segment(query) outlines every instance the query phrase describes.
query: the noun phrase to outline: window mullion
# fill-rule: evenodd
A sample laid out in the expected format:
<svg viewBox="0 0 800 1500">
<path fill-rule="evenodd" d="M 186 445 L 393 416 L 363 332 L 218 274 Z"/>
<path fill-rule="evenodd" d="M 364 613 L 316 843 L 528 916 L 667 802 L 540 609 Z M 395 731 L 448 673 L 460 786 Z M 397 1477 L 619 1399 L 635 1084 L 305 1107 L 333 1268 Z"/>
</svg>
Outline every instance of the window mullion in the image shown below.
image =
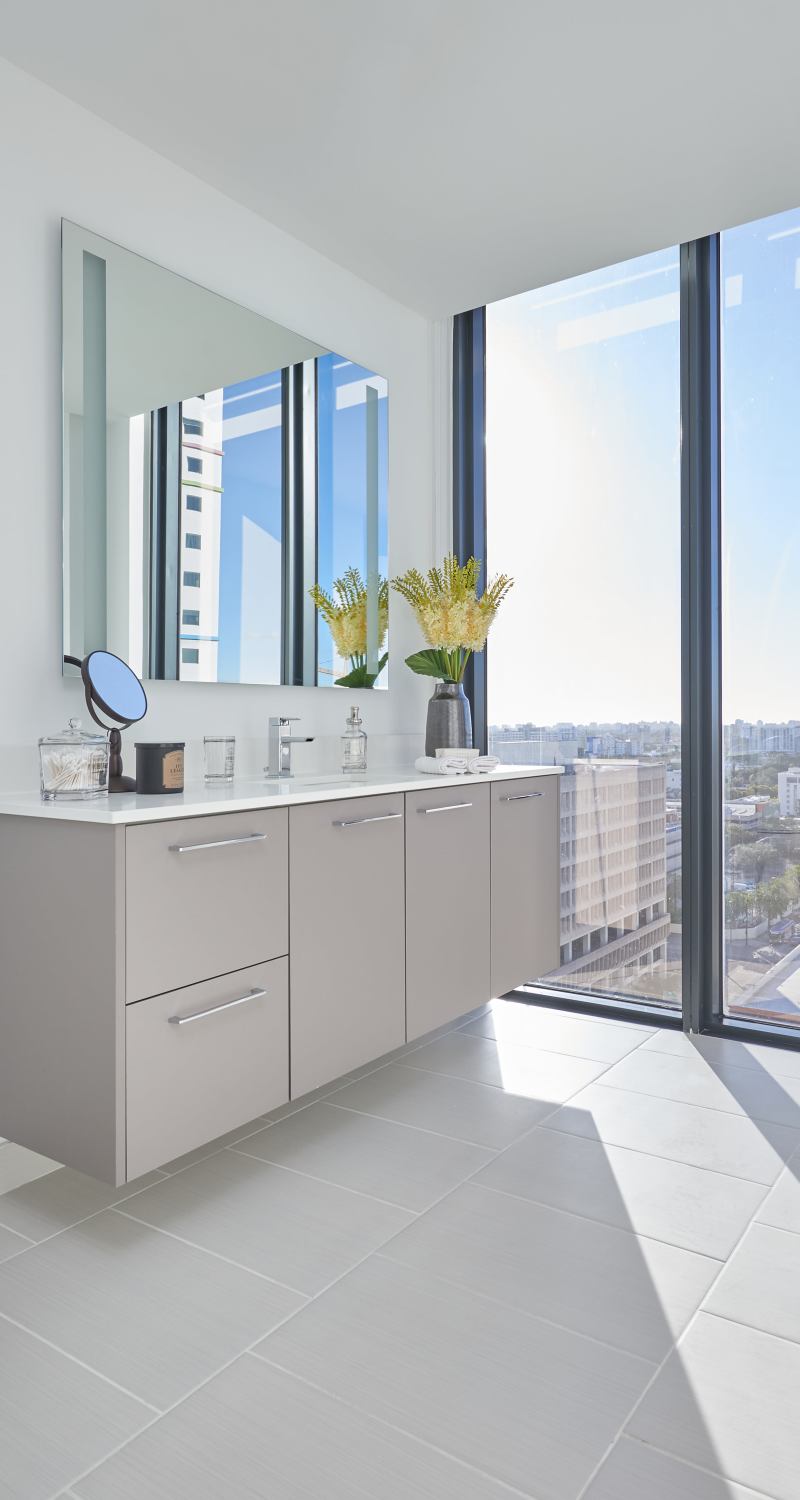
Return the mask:
<svg viewBox="0 0 800 1500">
<path fill-rule="evenodd" d="M 681 246 L 681 434 L 682 552 L 682 750 L 683 1012 L 685 1029 L 697 1032 L 715 1023 L 721 1013 L 723 962 L 722 775 L 720 533 L 720 399 L 719 238 L 713 236 Z"/>
</svg>

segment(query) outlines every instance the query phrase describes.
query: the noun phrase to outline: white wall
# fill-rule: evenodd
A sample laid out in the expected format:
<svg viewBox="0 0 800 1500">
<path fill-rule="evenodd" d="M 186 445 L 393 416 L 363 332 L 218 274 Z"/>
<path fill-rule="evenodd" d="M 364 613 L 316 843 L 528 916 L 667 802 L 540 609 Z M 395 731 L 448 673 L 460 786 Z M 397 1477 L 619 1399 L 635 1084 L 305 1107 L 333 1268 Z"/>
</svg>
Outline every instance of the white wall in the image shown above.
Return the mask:
<svg viewBox="0 0 800 1500">
<path fill-rule="evenodd" d="M 0 788 L 33 786 L 37 771 L 36 739 L 63 726 L 72 713 L 87 718 L 79 684 L 61 677 L 60 219 L 65 216 L 388 376 L 390 393 L 390 566 L 392 573 L 433 561 L 434 531 L 430 325 L 419 316 L 0 59 L 0 428 L 2 451 L 0 511 Z M 264 762 L 268 714 L 280 711 L 301 715 L 303 731 L 319 735 L 317 746 L 301 747 L 297 769 L 313 769 L 333 758 L 351 696 L 338 690 L 155 683 L 146 684 L 151 709 L 140 730 L 126 733 L 133 770 L 133 739 L 186 738 L 190 774 L 199 767 L 197 745 L 204 733 L 234 732 L 249 766 Z M 392 607 L 390 691 L 358 694 L 374 757 L 390 762 L 416 751 L 431 685 L 407 672 L 402 658 L 421 643 L 403 600 Z M 187 99 L 187 129 L 191 129 L 191 101 Z"/>
</svg>

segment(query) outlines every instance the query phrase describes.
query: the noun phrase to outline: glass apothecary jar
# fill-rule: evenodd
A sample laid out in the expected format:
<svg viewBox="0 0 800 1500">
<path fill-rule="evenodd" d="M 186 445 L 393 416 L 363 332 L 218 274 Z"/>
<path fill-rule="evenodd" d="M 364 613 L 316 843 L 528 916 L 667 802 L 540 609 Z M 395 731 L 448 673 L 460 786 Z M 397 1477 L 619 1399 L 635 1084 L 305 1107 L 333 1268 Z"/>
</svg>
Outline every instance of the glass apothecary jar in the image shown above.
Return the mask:
<svg viewBox="0 0 800 1500">
<path fill-rule="evenodd" d="M 80 720 L 70 719 L 68 727 L 59 733 L 39 739 L 41 796 L 44 801 L 57 800 L 84 800 L 108 794 L 109 756 L 109 738 L 103 734 L 82 732 Z"/>
</svg>

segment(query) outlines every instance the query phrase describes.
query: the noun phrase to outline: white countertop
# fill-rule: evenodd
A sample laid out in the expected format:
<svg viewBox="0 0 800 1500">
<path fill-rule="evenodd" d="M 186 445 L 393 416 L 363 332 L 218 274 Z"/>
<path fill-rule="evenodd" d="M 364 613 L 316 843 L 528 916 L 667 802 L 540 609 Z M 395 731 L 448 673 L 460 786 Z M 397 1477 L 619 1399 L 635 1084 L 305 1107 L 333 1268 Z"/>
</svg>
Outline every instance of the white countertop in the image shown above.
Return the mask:
<svg viewBox="0 0 800 1500">
<path fill-rule="evenodd" d="M 133 793 L 113 794 L 82 802 L 63 800 L 43 803 L 38 793 L 29 792 L 0 795 L 0 814 L 109 825 L 122 825 L 242 811 L 379 794 L 420 791 L 505 780 L 561 774 L 562 766 L 503 766 L 490 773 L 451 776 L 429 775 L 406 769 L 369 772 L 359 776 L 334 775 L 294 776 L 281 781 L 268 779 L 238 780 L 229 786 L 209 787 L 203 783 L 189 784 L 182 794 L 144 796 Z"/>
</svg>

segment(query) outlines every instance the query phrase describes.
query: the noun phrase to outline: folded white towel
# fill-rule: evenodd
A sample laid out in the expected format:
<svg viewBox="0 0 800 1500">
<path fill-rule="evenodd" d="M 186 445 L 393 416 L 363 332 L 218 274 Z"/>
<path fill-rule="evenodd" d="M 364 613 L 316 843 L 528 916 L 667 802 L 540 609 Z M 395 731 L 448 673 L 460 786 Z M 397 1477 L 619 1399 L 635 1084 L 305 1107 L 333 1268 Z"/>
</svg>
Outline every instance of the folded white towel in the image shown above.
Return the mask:
<svg viewBox="0 0 800 1500">
<path fill-rule="evenodd" d="M 421 773 L 444 776 L 463 775 L 467 774 L 470 768 L 467 761 L 454 755 L 453 757 L 432 757 L 422 756 L 415 761 L 415 769 Z"/>
<path fill-rule="evenodd" d="M 490 772 L 498 767 L 500 763 L 499 758 L 493 755 L 481 755 L 473 763 L 474 769 L 480 772 Z"/>
</svg>

